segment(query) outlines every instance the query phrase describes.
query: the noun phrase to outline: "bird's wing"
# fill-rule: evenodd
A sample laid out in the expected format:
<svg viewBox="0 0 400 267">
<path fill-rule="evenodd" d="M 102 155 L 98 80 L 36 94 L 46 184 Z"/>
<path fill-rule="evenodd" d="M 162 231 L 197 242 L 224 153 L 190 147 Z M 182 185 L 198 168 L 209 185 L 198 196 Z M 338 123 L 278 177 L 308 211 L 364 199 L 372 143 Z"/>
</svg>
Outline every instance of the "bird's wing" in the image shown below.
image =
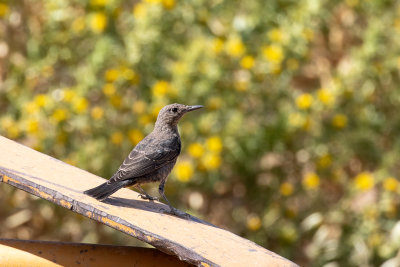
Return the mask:
<svg viewBox="0 0 400 267">
<path fill-rule="evenodd" d="M 124 180 L 142 176 L 150 173 L 155 170 L 159 169 L 177 158 L 180 152 L 180 144 L 179 140 L 174 139 L 163 142 L 152 142 L 144 146 L 138 146 L 134 149 L 131 152 L 110 180 L 110 182 Z"/>
</svg>

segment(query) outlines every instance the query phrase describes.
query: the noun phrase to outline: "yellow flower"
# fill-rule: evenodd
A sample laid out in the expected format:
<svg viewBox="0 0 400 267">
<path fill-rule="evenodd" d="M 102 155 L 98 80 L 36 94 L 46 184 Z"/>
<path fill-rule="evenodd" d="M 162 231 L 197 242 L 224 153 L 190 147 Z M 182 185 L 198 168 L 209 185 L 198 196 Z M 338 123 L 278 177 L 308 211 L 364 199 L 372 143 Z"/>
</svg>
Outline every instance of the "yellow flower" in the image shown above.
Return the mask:
<svg viewBox="0 0 400 267">
<path fill-rule="evenodd" d="M 235 58 L 242 56 L 245 52 L 245 47 L 240 38 L 236 37 L 229 40 L 228 41 L 226 44 L 226 50 L 227 54 Z"/>
<path fill-rule="evenodd" d="M 302 114 L 298 112 L 293 112 L 295 113 L 290 113 L 288 119 L 288 124 L 293 127 L 300 127 L 305 124 L 306 120 L 305 116 Z"/>
<path fill-rule="evenodd" d="M 271 45 L 265 46 L 262 51 L 263 55 L 269 62 L 274 63 L 281 63 L 283 59 L 284 55 L 282 47 L 278 45 L 273 44 Z"/>
<path fill-rule="evenodd" d="M 235 80 L 234 85 L 234 86 L 237 91 L 241 91 L 242 92 L 247 91 L 249 86 L 249 82 L 247 81 L 239 80 Z"/>
<path fill-rule="evenodd" d="M 91 30 L 95 33 L 102 33 L 106 27 L 107 25 L 107 17 L 105 13 L 103 12 L 97 12 L 93 14 L 92 15 L 90 21 L 90 26 Z"/>
<path fill-rule="evenodd" d="M 171 85 L 166 81 L 162 80 L 155 83 L 152 88 L 152 92 L 155 97 L 161 97 L 167 94 L 168 92 L 171 88 Z"/>
<path fill-rule="evenodd" d="M 3 129 L 7 129 L 14 126 L 15 124 L 14 120 L 11 117 L 7 116 L 2 118 L 1 117 L 0 124 L 0 128 Z"/>
<path fill-rule="evenodd" d="M 296 104 L 299 109 L 309 109 L 311 106 L 313 102 L 313 97 L 312 95 L 308 93 L 303 93 L 305 94 L 302 94 L 296 98 Z"/>
<path fill-rule="evenodd" d="M 24 107 L 24 108 L 28 114 L 33 114 L 37 113 L 40 109 L 40 108 L 36 102 L 28 102 Z"/>
<path fill-rule="evenodd" d="M 64 162 L 68 164 L 73 166 L 77 166 L 77 162 L 78 163 L 76 159 L 68 158 L 63 159 Z"/>
<path fill-rule="evenodd" d="M 157 117 L 160 111 L 163 107 L 165 105 L 161 104 L 159 104 L 155 105 L 152 109 L 152 114 L 154 118 L 158 118 Z"/>
<path fill-rule="evenodd" d="M 53 75 L 54 74 L 54 70 L 53 66 L 49 65 L 46 65 L 42 68 L 41 73 L 44 78 L 45 77 L 49 77 Z"/>
<path fill-rule="evenodd" d="M 72 23 L 71 27 L 73 31 L 77 33 L 82 32 L 85 28 L 85 21 L 84 17 L 79 17 L 75 19 Z"/>
<path fill-rule="evenodd" d="M 188 68 L 188 64 L 187 66 L 186 62 L 180 61 L 176 61 L 173 65 L 173 72 L 179 75 L 183 75 L 187 72 Z"/>
<path fill-rule="evenodd" d="M 123 67 L 120 69 L 120 73 L 121 75 L 124 79 L 132 82 L 132 84 L 138 84 L 140 80 L 138 75 L 131 69 L 127 67 Z"/>
<path fill-rule="evenodd" d="M 109 69 L 105 72 L 104 76 L 105 80 L 109 82 L 112 82 L 118 79 L 120 74 L 121 73 L 117 70 L 119 69 Z"/>
<path fill-rule="evenodd" d="M 3 17 L 9 13 L 9 6 L 5 3 L 0 3 L 0 17 Z"/>
<path fill-rule="evenodd" d="M 366 191 L 370 189 L 374 186 L 374 179 L 373 175 L 368 172 L 362 172 L 355 177 L 355 185 L 358 190 L 362 191 Z"/>
<path fill-rule="evenodd" d="M 74 90 L 70 89 L 65 89 L 63 93 L 64 93 L 63 96 L 63 101 L 68 103 L 72 102 L 72 101 L 76 96 L 76 92 Z"/>
<path fill-rule="evenodd" d="M 204 154 L 204 150 L 203 146 L 199 143 L 193 143 L 189 146 L 188 150 L 189 154 L 193 157 L 196 158 L 200 158 Z"/>
<path fill-rule="evenodd" d="M 205 169 L 210 170 L 214 170 L 220 167 L 221 163 L 221 158 L 218 154 L 210 153 L 206 153 L 202 158 L 202 162 L 201 162 Z"/>
<path fill-rule="evenodd" d="M 69 117 L 69 113 L 67 109 L 63 108 L 57 108 L 53 113 L 51 117 L 55 122 L 60 122 L 65 120 Z"/>
<path fill-rule="evenodd" d="M 273 74 L 278 75 L 282 72 L 282 68 L 280 63 L 271 63 L 270 66 L 270 70 L 269 72 Z"/>
<path fill-rule="evenodd" d="M 284 33 L 281 29 L 277 28 L 273 29 L 268 32 L 268 38 L 273 42 L 282 43 L 284 41 L 285 37 Z"/>
<path fill-rule="evenodd" d="M 383 183 L 383 186 L 386 191 L 390 191 L 393 192 L 397 191 L 399 183 L 397 179 L 393 177 L 389 177 L 385 179 Z"/>
<path fill-rule="evenodd" d="M 170 9 L 174 8 L 176 3 L 175 4 L 175 0 L 162 0 L 162 3 L 165 9 Z"/>
<path fill-rule="evenodd" d="M 253 68 L 255 64 L 255 60 L 253 56 L 246 56 L 241 59 L 240 64 L 242 67 L 243 68 L 247 69 L 251 69 Z"/>
<path fill-rule="evenodd" d="M 217 136 L 215 136 L 208 138 L 206 141 L 206 143 L 208 150 L 218 153 L 221 152 L 223 144 L 222 146 L 222 143 L 221 138 Z"/>
<path fill-rule="evenodd" d="M 113 144 L 117 144 L 117 145 L 122 143 L 124 138 L 123 134 L 121 132 L 117 131 L 118 132 L 114 132 L 111 136 L 111 141 Z"/>
<path fill-rule="evenodd" d="M 307 189 L 314 189 L 318 187 L 319 187 L 320 183 L 320 179 L 318 175 L 316 173 L 310 172 L 312 173 L 307 173 L 303 178 L 303 186 Z"/>
<path fill-rule="evenodd" d="M 136 4 L 133 9 L 133 14 L 135 18 L 142 18 L 146 17 L 147 13 L 147 7 L 145 3 L 141 2 L 140 2 Z"/>
<path fill-rule="evenodd" d="M 131 129 L 128 134 L 129 139 L 132 144 L 135 145 L 141 141 L 144 137 L 143 133 L 140 130 L 136 129 Z"/>
<path fill-rule="evenodd" d="M 211 110 L 216 110 L 221 107 L 223 102 L 221 98 L 219 97 L 213 96 L 215 97 L 211 97 L 208 101 L 207 104 L 207 108 Z"/>
<path fill-rule="evenodd" d="M 292 184 L 288 182 L 284 182 L 280 187 L 280 191 L 281 195 L 285 196 L 289 196 L 293 193 L 294 189 L 293 185 Z"/>
<path fill-rule="evenodd" d="M 146 125 L 153 122 L 152 117 L 149 115 L 143 115 L 139 117 L 139 120 L 140 124 L 145 125 Z"/>
<path fill-rule="evenodd" d="M 103 7 L 110 3 L 110 1 L 108 0 L 91 0 L 90 3 L 90 5 L 95 6 Z"/>
<path fill-rule="evenodd" d="M 260 229 L 262 224 L 261 225 L 261 220 L 259 216 L 255 214 L 252 214 L 247 217 L 247 228 L 252 231 L 256 231 Z"/>
<path fill-rule="evenodd" d="M 13 139 L 18 137 L 20 134 L 20 130 L 18 127 L 18 126 L 14 120 L 10 117 L 3 117 L 3 118 L 0 122 L 0 129 L 4 130 L 7 134 L 7 136 Z"/>
<path fill-rule="evenodd" d="M 324 88 L 322 88 L 317 91 L 317 96 L 321 103 L 322 103 L 327 106 L 331 106 L 334 102 L 335 99 L 332 93 L 328 90 Z"/>
<path fill-rule="evenodd" d="M 36 96 L 34 102 L 35 100 L 35 102 L 39 107 L 43 107 L 47 105 L 49 101 L 49 97 L 47 95 L 43 94 L 40 94 Z"/>
<path fill-rule="evenodd" d="M 78 113 L 83 113 L 88 110 L 88 102 L 85 98 L 81 97 L 77 98 L 73 101 L 73 106 L 74 110 Z"/>
<path fill-rule="evenodd" d="M 108 96 L 114 95 L 116 91 L 116 87 L 112 84 L 110 83 L 106 83 L 108 84 L 105 84 L 102 90 L 105 95 Z"/>
<path fill-rule="evenodd" d="M 102 118 L 104 114 L 104 110 L 103 108 L 99 106 L 94 106 L 96 107 L 93 107 L 91 111 L 91 115 L 93 119 L 98 120 Z"/>
<path fill-rule="evenodd" d="M 117 95 L 113 95 L 110 97 L 110 101 L 111 105 L 117 108 L 121 107 L 122 103 L 122 99 L 121 96 Z"/>
<path fill-rule="evenodd" d="M 182 182 L 187 182 L 191 180 L 194 171 L 193 168 L 192 163 L 188 161 L 179 161 L 174 169 L 174 172 L 178 180 Z"/>
<path fill-rule="evenodd" d="M 139 100 L 135 102 L 132 107 L 132 111 L 137 114 L 143 114 L 145 112 L 146 108 L 146 103 L 143 101 Z"/>
<path fill-rule="evenodd" d="M 211 50 L 216 54 L 218 54 L 223 50 L 224 46 L 224 42 L 221 38 L 217 38 L 213 40 L 211 46 Z"/>
<path fill-rule="evenodd" d="M 8 129 L 7 130 L 7 134 L 9 138 L 14 139 L 20 136 L 21 131 L 20 130 L 17 126 L 13 127 L 12 127 Z"/>
<path fill-rule="evenodd" d="M 332 158 L 330 154 L 325 154 L 325 155 L 319 158 L 318 162 L 318 166 L 321 168 L 325 168 L 331 165 L 332 161 Z"/>
<path fill-rule="evenodd" d="M 337 114 L 333 117 L 332 121 L 332 125 L 336 128 L 341 129 L 346 127 L 348 122 L 347 116 L 343 114 Z"/>
<path fill-rule="evenodd" d="M 37 134 L 39 131 L 39 121 L 35 119 L 31 118 L 30 120 L 29 118 L 26 124 L 26 131 L 31 134 Z"/>
</svg>

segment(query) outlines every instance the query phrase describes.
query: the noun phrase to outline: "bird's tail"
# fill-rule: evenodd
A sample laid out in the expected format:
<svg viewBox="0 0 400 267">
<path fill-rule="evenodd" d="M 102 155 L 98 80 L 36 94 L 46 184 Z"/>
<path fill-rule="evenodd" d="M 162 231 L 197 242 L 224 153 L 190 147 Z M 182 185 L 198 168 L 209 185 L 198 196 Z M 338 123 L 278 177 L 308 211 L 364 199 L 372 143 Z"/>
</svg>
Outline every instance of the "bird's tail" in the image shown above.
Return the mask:
<svg viewBox="0 0 400 267">
<path fill-rule="evenodd" d="M 104 183 L 91 189 L 84 191 L 83 193 L 101 201 L 106 199 L 109 196 L 125 186 L 125 183 L 117 182 L 110 183 L 106 182 Z"/>
</svg>

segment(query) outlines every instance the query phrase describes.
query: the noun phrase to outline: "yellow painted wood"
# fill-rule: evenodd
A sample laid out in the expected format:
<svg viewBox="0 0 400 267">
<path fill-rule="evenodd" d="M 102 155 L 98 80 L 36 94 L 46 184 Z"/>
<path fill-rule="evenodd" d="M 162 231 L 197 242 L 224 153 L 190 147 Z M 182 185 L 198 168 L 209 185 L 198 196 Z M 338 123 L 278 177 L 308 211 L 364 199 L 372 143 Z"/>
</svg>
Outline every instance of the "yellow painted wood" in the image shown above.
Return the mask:
<svg viewBox="0 0 400 267">
<path fill-rule="evenodd" d="M 298 266 L 286 259 L 228 231 L 213 226 L 196 218 L 184 219 L 167 214 L 163 214 L 163 210 L 169 210 L 166 205 L 157 201 L 152 202 L 138 198 L 138 193 L 128 189 L 121 189 L 103 203 L 81 193 L 85 190 L 98 185 L 105 181 L 104 179 L 29 148 L 8 139 L 0 136 L 0 180 L 11 185 L 48 200 L 80 214 L 103 223 L 146 242 L 167 253 L 177 255 L 181 260 L 201 266 L 264 266 Z"/>
<path fill-rule="evenodd" d="M 95 267 L 110 267 L 108 266 L 129 267 L 133 266 L 142 267 L 154 267 L 159 266 L 172 267 L 176 267 L 192 266 L 175 257 L 166 254 L 155 249 L 134 247 L 120 246 L 103 245 L 68 243 L 41 241 L 32 241 L 5 239 L 0 239 L 0 266 L 7 266 L 53 267 L 58 266 L 65 266 L 72 267 L 76 266 Z"/>
</svg>

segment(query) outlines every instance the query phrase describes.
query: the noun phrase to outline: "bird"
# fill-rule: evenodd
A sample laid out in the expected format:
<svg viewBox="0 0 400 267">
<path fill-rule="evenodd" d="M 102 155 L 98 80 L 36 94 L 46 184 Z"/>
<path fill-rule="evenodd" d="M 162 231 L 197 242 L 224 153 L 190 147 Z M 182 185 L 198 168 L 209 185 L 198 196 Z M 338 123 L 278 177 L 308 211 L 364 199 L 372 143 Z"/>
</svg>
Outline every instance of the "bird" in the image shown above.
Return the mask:
<svg viewBox="0 0 400 267">
<path fill-rule="evenodd" d="M 166 197 L 164 191 L 165 184 L 169 175 L 173 168 L 181 151 L 181 140 L 177 125 L 180 119 L 187 113 L 202 108 L 202 105 L 195 105 L 191 106 L 187 105 L 174 103 L 166 106 L 161 109 L 158 115 L 153 131 L 149 134 L 136 145 L 117 170 L 108 181 L 98 186 L 82 192 L 102 202 L 119 189 L 133 186 L 140 190 L 139 196 L 143 199 L 152 200 L 157 200 L 159 199 L 148 194 L 141 188 L 142 184 L 153 182 L 160 182 L 158 189 L 159 193 L 169 206 L 170 212 L 176 214 L 178 210 L 172 206 Z"/>
</svg>

